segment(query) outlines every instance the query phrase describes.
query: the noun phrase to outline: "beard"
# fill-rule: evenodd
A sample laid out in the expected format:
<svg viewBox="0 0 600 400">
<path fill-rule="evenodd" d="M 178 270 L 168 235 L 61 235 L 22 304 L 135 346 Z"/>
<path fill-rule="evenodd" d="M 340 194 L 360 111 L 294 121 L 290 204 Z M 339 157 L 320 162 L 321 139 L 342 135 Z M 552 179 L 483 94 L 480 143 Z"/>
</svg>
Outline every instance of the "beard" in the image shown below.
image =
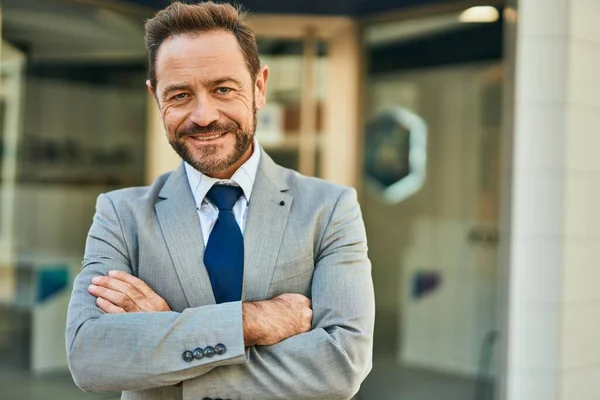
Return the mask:
<svg viewBox="0 0 600 400">
<path fill-rule="evenodd" d="M 173 138 L 169 137 L 169 143 L 178 155 L 191 166 L 203 174 L 210 176 L 229 168 L 238 162 L 248 150 L 253 143 L 256 126 L 256 110 L 253 106 L 252 126 L 250 130 L 245 130 L 237 123 L 232 120 L 225 122 L 215 122 L 205 126 L 194 125 L 180 130 L 176 132 Z M 186 144 L 184 139 L 188 136 L 203 134 L 218 134 L 228 132 L 227 135 L 233 135 L 235 139 L 235 144 L 231 147 L 224 148 L 222 145 L 204 145 L 200 149 L 194 148 Z"/>
</svg>

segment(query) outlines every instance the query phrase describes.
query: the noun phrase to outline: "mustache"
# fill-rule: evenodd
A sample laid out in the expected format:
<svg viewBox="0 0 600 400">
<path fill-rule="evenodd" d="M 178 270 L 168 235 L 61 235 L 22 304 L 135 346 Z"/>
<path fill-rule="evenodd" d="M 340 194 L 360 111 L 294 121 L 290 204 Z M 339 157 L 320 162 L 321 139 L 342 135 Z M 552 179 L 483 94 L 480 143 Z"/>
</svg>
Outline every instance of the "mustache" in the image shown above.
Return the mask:
<svg viewBox="0 0 600 400">
<path fill-rule="evenodd" d="M 229 132 L 235 132 L 239 130 L 239 128 L 237 124 L 233 122 L 227 123 L 212 123 L 206 126 L 200 126 L 196 124 L 187 128 L 185 128 L 177 132 L 177 137 L 182 138 L 188 136 L 203 134 L 211 134 Z"/>
</svg>

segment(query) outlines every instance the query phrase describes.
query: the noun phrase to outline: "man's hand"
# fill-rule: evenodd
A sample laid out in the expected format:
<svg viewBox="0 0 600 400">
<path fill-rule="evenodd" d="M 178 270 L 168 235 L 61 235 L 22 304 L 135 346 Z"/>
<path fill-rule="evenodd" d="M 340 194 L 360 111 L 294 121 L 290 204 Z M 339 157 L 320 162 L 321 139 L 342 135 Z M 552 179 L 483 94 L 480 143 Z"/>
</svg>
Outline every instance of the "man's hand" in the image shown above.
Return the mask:
<svg viewBox="0 0 600 400">
<path fill-rule="evenodd" d="M 256 345 L 271 345 L 293 336 L 310 331 L 312 320 L 311 300 L 300 294 L 287 293 L 270 300 L 255 302 L 242 302 L 242 311 L 245 346 Z M 92 285 L 89 286 L 88 291 L 97 298 L 97 305 L 104 311 L 110 314 L 133 312 L 152 312 L 171 311 L 166 301 L 153 291 L 145 282 L 122 271 L 110 271 L 108 276 L 98 276 L 92 279 Z"/>
<path fill-rule="evenodd" d="M 312 312 L 310 300 L 304 296 L 299 294 L 287 293 L 279 296 L 271 300 L 255 302 L 246 302 L 242 304 L 243 326 L 245 346 L 256 345 L 271 345 L 293 336 L 310 331 L 312 322 Z"/>
<path fill-rule="evenodd" d="M 88 289 L 89 293 L 98 298 L 96 302 L 99 308 L 110 314 L 129 312 L 152 312 L 171 311 L 166 301 L 157 294 L 143 281 L 133 276 L 122 271 L 110 271 L 108 276 L 97 276 L 92 279 L 92 284 Z"/>
</svg>

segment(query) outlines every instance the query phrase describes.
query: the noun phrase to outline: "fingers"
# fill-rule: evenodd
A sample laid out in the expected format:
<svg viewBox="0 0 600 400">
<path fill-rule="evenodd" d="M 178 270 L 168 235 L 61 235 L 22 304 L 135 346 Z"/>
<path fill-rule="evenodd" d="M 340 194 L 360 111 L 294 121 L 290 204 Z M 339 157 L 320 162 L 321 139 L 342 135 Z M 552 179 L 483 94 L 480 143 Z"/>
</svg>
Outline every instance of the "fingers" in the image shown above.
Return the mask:
<svg viewBox="0 0 600 400">
<path fill-rule="evenodd" d="M 156 293 L 144 282 L 138 278 L 131 275 L 122 271 L 114 270 L 110 271 L 108 275 L 113 278 L 131 285 L 130 287 L 134 288 L 140 293 L 147 298 L 154 297 L 156 296 Z"/>
<path fill-rule="evenodd" d="M 123 313 L 127 312 L 122 308 L 117 306 L 112 303 L 111 302 L 99 297 L 98 299 L 97 297 L 96 303 L 100 309 L 101 308 L 104 311 L 109 314 L 114 314 Z"/>
<path fill-rule="evenodd" d="M 300 294 L 290 293 L 286 293 L 269 300 L 254 302 L 246 302 L 242 303 L 242 311 L 244 335 L 244 341 L 246 346 L 255 345 L 272 345 L 293 336 L 308 332 L 312 329 L 312 324 L 313 312 L 311 308 L 311 301 L 307 297 Z"/>
<path fill-rule="evenodd" d="M 93 295 L 112 304 L 122 309 L 126 312 L 135 312 L 140 311 L 139 307 L 125 294 L 121 292 L 104 287 L 92 284 L 88 287 L 88 291 Z"/>
<path fill-rule="evenodd" d="M 303 316 L 304 322 L 303 331 L 304 333 L 309 332 L 312 328 L 312 323 L 313 313 L 312 309 L 308 308 L 303 311 Z"/>
<path fill-rule="evenodd" d="M 168 304 L 159 296 L 143 281 L 133 276 L 122 271 L 110 271 L 108 276 L 97 276 L 92 279 L 92 284 L 89 289 L 90 293 L 98 297 L 102 297 L 117 306 L 123 308 L 126 312 L 147 311 L 170 311 Z"/>
<path fill-rule="evenodd" d="M 301 294 L 293 293 L 284 293 L 275 298 L 286 302 L 298 304 L 302 306 L 312 307 L 311 306 L 311 300 L 305 296 Z"/>
<path fill-rule="evenodd" d="M 309 332 L 312 328 L 313 311 L 311 307 L 311 300 L 304 295 L 293 293 L 286 293 L 275 298 L 284 305 L 285 312 L 288 316 L 292 315 L 293 325 L 295 329 L 292 333 L 292 335 Z"/>
<path fill-rule="evenodd" d="M 106 299 L 130 312 L 133 311 L 137 311 L 136 308 L 143 309 L 145 300 L 142 294 L 130 284 L 121 280 L 107 276 L 97 276 L 92 279 L 92 284 L 89 288 L 90 293 L 106 298 L 103 294 L 112 294 L 112 297 Z M 92 289 L 96 291 L 96 293 L 92 293 Z"/>
<path fill-rule="evenodd" d="M 92 279 L 92 283 L 96 285 L 122 293 L 128 296 L 133 300 L 136 298 L 140 298 L 143 296 L 132 285 L 126 282 L 119 279 L 106 276 L 97 276 Z"/>
<path fill-rule="evenodd" d="M 170 309 L 165 301 L 148 285 L 140 279 L 122 271 L 115 270 L 109 272 L 109 276 L 113 278 L 129 284 L 133 295 L 142 294 L 138 299 L 134 298 L 133 300 L 142 303 L 146 301 L 150 303 L 150 307 L 145 308 L 141 307 L 145 310 L 152 311 L 170 311 Z M 143 303 L 138 305 L 143 306 Z"/>
</svg>

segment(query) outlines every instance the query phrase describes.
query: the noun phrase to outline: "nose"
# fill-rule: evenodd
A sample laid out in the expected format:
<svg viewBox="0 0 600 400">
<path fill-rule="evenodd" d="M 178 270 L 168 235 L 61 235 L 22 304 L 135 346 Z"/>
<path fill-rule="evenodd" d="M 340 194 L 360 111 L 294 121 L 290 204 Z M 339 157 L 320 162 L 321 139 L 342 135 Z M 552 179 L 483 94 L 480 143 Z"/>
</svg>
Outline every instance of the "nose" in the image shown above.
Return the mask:
<svg viewBox="0 0 600 400">
<path fill-rule="evenodd" d="M 196 96 L 194 108 L 190 116 L 190 120 L 200 126 L 204 127 L 209 125 L 219 119 L 219 113 L 217 108 L 214 103 L 209 96 L 203 95 Z"/>
</svg>

